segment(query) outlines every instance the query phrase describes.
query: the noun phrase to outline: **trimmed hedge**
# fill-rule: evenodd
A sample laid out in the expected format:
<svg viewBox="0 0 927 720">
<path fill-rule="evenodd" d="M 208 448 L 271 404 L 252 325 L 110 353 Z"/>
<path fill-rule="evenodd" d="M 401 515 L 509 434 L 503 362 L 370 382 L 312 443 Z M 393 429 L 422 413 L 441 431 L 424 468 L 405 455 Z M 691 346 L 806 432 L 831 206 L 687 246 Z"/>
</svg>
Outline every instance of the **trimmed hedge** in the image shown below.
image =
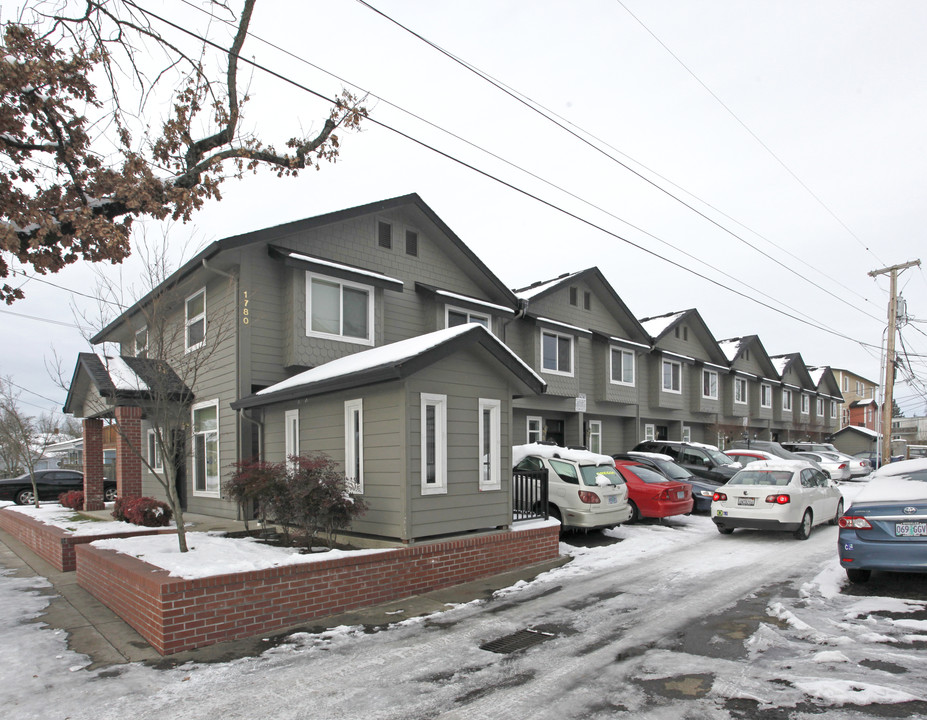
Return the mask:
<svg viewBox="0 0 927 720">
<path fill-rule="evenodd" d="M 167 504 L 154 498 L 148 497 L 133 498 L 125 499 L 118 496 L 115 500 L 112 516 L 117 520 L 147 527 L 162 527 L 170 524 L 172 517 L 172 511 Z"/>
<path fill-rule="evenodd" d="M 84 504 L 84 495 L 83 491 L 68 491 L 59 495 L 58 502 L 63 506 L 75 510 L 83 510 Z"/>
</svg>

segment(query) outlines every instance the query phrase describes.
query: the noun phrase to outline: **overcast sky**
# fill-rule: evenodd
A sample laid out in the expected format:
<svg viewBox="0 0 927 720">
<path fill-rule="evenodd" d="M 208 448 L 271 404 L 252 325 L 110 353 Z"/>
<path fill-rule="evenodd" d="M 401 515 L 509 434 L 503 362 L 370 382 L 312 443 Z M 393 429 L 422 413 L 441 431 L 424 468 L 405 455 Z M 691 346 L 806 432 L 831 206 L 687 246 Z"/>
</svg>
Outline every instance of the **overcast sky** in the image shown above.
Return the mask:
<svg viewBox="0 0 927 720">
<path fill-rule="evenodd" d="M 225 201 L 208 206 L 190 224 L 169 230 L 176 259 L 227 236 L 415 191 L 510 288 L 597 265 L 638 319 L 695 306 L 718 340 L 757 333 L 770 355 L 800 352 L 807 364 L 848 368 L 878 382 L 888 296 L 888 277 L 870 278 L 867 272 L 921 258 L 927 217 L 927 81 L 927 4 L 914 0 L 721 1 L 631 0 L 429 2 L 409 0 L 371 0 L 383 16 L 354 0 L 315 4 L 259 0 L 244 55 L 328 97 L 345 85 L 368 92 L 372 119 L 360 134 L 343 136 L 341 161 L 292 180 L 263 173 L 224 187 Z M 93 293 L 93 274 L 84 266 L 57 274 L 26 282 L 27 299 L 0 310 L 5 345 L 1 373 L 29 391 L 21 396 L 28 409 L 60 408 L 66 397 L 44 370 L 55 349 L 69 376 L 78 352 L 88 349 L 72 322 L 70 289 Z M 318 127 L 328 108 L 310 94 L 255 70 L 241 72 L 252 96 L 243 125 L 280 146 L 289 136 Z M 914 320 L 927 320 L 927 273 L 918 267 L 901 272 L 899 285 Z M 901 330 L 914 372 L 924 378 L 927 324 L 914 322 Z M 925 415 L 924 388 L 901 384 L 895 393 L 907 415 Z M 434 48 L 426 40 L 493 78 L 518 100 Z M 106 274 L 130 283 L 138 265 L 105 267 Z M 148 0 L 147 6 L 179 19 L 180 3 Z M 389 129 L 393 128 L 454 158 L 450 159 Z M 92 300 L 73 295 L 76 305 L 92 308 Z"/>
</svg>

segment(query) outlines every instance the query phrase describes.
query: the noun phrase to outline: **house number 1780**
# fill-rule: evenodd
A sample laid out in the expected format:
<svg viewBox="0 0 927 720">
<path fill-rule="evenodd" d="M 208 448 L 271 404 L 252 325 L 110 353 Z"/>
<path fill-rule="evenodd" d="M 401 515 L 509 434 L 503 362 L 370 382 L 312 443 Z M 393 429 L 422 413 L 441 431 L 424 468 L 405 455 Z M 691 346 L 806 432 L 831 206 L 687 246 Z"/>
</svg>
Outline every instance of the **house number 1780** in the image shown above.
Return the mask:
<svg viewBox="0 0 927 720">
<path fill-rule="evenodd" d="M 243 291 L 242 318 L 242 322 L 244 325 L 248 325 L 250 320 L 249 315 L 249 304 L 248 291 Z"/>
</svg>

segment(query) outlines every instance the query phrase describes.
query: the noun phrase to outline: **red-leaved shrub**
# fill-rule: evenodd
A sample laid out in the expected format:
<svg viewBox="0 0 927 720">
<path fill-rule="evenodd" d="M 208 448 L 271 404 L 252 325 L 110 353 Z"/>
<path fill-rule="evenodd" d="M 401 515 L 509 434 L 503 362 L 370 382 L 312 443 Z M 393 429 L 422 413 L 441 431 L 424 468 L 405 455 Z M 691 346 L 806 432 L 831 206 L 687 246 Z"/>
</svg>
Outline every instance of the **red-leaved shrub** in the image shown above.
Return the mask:
<svg viewBox="0 0 927 720">
<path fill-rule="evenodd" d="M 75 510 L 82 510 L 84 506 L 84 495 L 83 491 L 72 491 L 74 490 L 59 494 L 58 501 L 62 506 Z"/>
<path fill-rule="evenodd" d="M 169 525 L 172 518 L 172 511 L 166 503 L 150 497 L 128 498 L 116 497 L 112 515 L 117 520 L 147 527 L 160 527 Z"/>
</svg>

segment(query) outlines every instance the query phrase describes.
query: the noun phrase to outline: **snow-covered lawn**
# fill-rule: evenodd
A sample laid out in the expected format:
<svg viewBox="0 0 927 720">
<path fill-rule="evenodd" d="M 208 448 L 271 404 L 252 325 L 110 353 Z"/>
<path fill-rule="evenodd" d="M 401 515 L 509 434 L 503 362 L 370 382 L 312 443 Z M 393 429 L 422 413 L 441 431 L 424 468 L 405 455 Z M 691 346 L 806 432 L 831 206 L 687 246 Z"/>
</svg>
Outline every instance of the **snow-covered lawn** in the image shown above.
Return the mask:
<svg viewBox="0 0 927 720">
<path fill-rule="evenodd" d="M 136 532 L 146 528 L 126 522 L 93 520 L 81 516 L 75 511 L 52 502 L 43 502 L 38 509 L 31 505 L 21 506 L 10 504 L 8 511 L 18 512 L 42 523 L 60 528 L 76 536 L 101 535 L 130 532 Z M 177 527 L 172 523 L 169 527 Z"/>
</svg>

